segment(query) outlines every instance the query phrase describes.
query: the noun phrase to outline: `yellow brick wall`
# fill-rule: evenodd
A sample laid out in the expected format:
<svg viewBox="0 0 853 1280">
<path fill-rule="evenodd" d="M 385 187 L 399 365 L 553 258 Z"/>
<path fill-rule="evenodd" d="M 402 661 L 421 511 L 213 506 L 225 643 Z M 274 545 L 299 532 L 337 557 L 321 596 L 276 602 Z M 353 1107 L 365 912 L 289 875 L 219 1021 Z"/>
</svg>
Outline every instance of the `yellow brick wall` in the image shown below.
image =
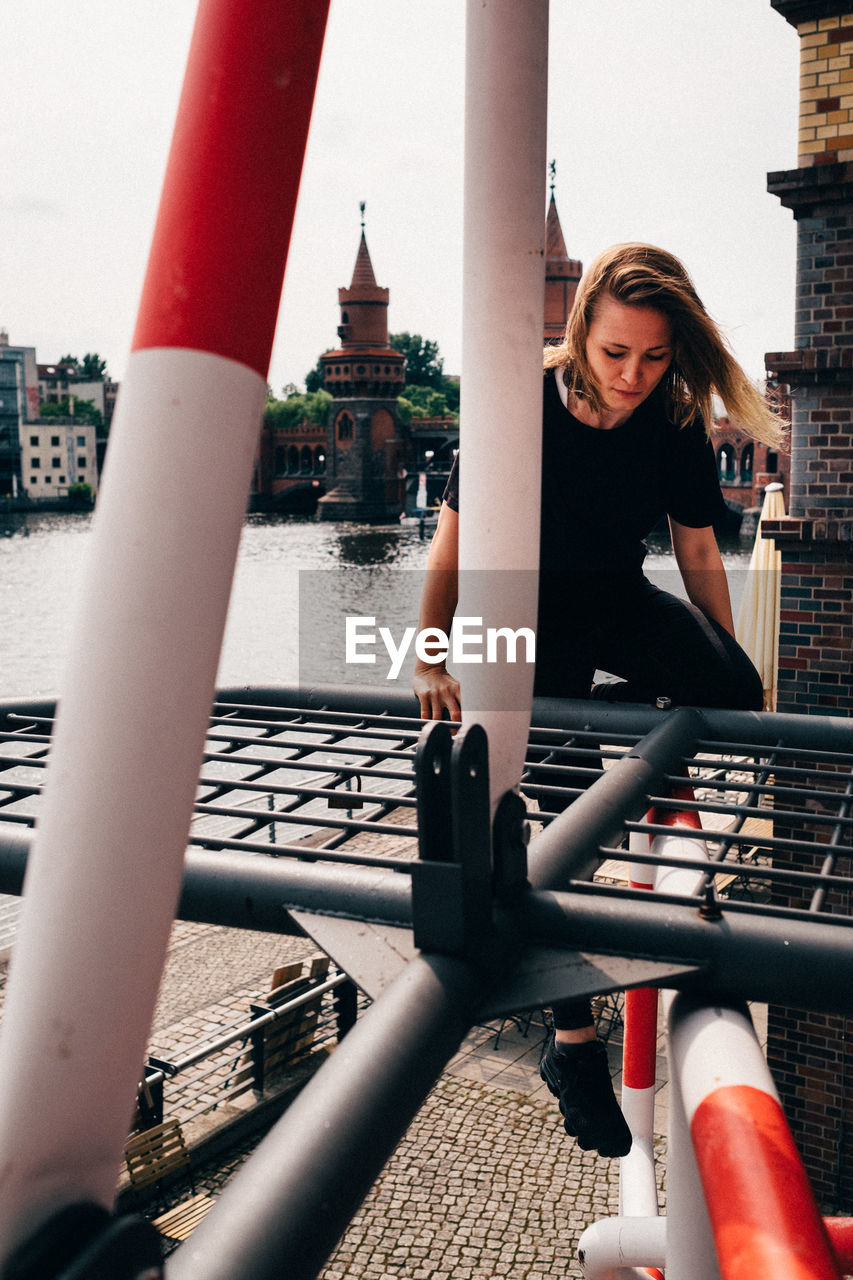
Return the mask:
<svg viewBox="0 0 853 1280">
<path fill-rule="evenodd" d="M 853 159 L 853 11 L 836 17 L 799 24 L 801 59 L 799 138 L 798 157 L 800 166 Z"/>
</svg>

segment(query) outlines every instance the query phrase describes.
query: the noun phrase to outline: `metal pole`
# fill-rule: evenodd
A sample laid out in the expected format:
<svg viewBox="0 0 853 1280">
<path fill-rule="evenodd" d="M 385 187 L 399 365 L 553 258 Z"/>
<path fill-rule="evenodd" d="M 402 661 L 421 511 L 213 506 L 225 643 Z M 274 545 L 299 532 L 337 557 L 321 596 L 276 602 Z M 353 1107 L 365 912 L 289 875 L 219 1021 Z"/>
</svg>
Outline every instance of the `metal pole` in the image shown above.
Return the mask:
<svg viewBox="0 0 853 1280">
<path fill-rule="evenodd" d="M 167 1264 L 167 1280 L 309 1280 L 316 1276 L 473 1020 L 482 982 L 474 967 L 448 957 L 416 958 L 352 1029 L 225 1190 L 216 1208 Z"/>
<path fill-rule="evenodd" d="M 460 479 L 460 596 L 455 627 L 459 629 L 463 618 L 478 619 L 482 628 L 535 629 L 538 575 L 541 432 L 548 23 L 548 0 L 468 0 L 466 34 L 466 73 L 462 383 L 461 415 L 464 425 Z M 501 642 L 498 660 L 461 666 L 463 723 L 481 723 L 488 733 L 492 812 L 503 794 L 517 786 L 522 770 L 529 726 L 534 663 L 509 659 Z"/>
<path fill-rule="evenodd" d="M 26 893 L 0 1044 L 0 1260 L 56 1210 L 77 1199 L 111 1206 L 175 906 L 266 385 L 266 376 L 326 18 L 323 0 L 204 0 L 199 9 L 127 375 L 123 382 L 57 721 L 50 776 Z"/>
</svg>

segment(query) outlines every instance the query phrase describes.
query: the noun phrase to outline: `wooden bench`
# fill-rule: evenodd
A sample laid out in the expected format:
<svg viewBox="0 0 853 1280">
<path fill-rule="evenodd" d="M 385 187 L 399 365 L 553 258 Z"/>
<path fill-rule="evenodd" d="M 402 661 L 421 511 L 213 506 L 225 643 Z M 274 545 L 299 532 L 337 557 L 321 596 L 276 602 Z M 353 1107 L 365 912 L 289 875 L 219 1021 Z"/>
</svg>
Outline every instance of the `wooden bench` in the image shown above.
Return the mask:
<svg viewBox="0 0 853 1280">
<path fill-rule="evenodd" d="M 141 1191 L 156 1184 L 160 1203 L 164 1210 L 152 1223 L 173 1246 L 187 1238 L 214 1204 L 214 1198 L 204 1193 L 197 1193 L 192 1172 L 191 1162 L 180 1123 L 174 1118 L 131 1137 L 125 1145 L 125 1157 L 129 1179 L 134 1190 Z M 193 1193 L 191 1197 L 182 1199 L 168 1208 L 167 1182 L 172 1185 L 176 1178 L 180 1184 L 182 1173 Z"/>
</svg>

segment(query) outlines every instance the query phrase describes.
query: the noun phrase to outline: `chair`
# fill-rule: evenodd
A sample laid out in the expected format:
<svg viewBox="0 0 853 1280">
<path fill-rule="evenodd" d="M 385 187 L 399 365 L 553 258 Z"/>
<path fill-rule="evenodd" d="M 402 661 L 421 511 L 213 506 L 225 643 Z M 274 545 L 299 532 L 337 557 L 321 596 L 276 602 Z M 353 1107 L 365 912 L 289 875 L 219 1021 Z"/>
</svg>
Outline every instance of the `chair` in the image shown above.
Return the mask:
<svg viewBox="0 0 853 1280">
<path fill-rule="evenodd" d="M 166 1253 L 188 1237 L 213 1205 L 214 1198 L 204 1193 L 197 1193 L 192 1172 L 190 1157 L 180 1123 L 173 1118 L 131 1137 L 125 1145 L 125 1156 L 129 1179 L 134 1190 L 139 1191 L 156 1184 L 159 1201 L 164 1210 L 152 1223 L 167 1241 Z M 166 1180 L 171 1184 L 184 1173 L 193 1195 L 176 1203 L 167 1209 Z"/>
</svg>

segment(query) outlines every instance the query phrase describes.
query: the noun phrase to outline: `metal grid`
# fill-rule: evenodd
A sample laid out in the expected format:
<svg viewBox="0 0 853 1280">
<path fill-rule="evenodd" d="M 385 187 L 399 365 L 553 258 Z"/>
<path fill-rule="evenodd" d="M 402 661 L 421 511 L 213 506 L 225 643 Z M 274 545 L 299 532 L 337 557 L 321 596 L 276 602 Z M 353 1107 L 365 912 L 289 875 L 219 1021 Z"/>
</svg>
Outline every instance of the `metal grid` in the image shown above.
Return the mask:
<svg viewBox="0 0 853 1280">
<path fill-rule="evenodd" d="M 504 796 L 491 829 L 484 734 L 475 727 L 455 737 L 439 724 L 423 737 L 410 699 L 343 690 L 221 691 L 210 725 L 180 909 L 184 918 L 309 934 L 375 1000 L 348 1033 L 345 1052 L 333 1054 L 269 1134 L 208 1220 L 216 1227 L 194 1241 L 190 1274 L 207 1274 L 225 1257 L 234 1277 L 314 1276 L 468 1029 L 478 1021 L 572 997 L 643 985 L 673 986 L 714 1004 L 751 999 L 847 1013 L 853 1010 L 853 935 L 850 906 L 853 734 L 844 720 L 649 708 L 537 699 L 524 782 L 533 837 L 525 853 L 518 802 Z M 19 890 L 49 751 L 53 708 L 21 704 L 0 709 L 0 893 Z M 631 888 L 631 865 L 665 861 L 645 838 L 671 829 L 662 819 L 673 805 L 698 811 L 714 858 L 697 892 L 683 898 Z M 675 862 L 692 862 L 692 846 L 682 838 Z M 222 1249 L 239 1240 L 235 1257 Z"/>
<path fill-rule="evenodd" d="M 305 706 L 305 696 L 289 690 L 253 702 L 242 693 L 225 695 L 213 708 L 190 837 L 190 848 L 408 872 L 418 855 L 415 759 L 422 721 L 391 709 L 376 709 L 376 699 L 365 695 L 366 711 L 323 705 Z M 675 806 L 698 813 L 714 865 L 696 895 L 706 899 L 711 885 L 725 897 L 725 912 L 833 921 L 850 917 L 851 857 L 853 850 L 853 729 L 847 751 L 798 742 L 805 721 L 795 717 L 756 717 L 746 713 L 707 713 L 702 722 L 730 732 L 701 737 L 647 797 L 647 808 L 657 810 L 657 820 L 625 820 L 622 839 L 597 847 L 599 867 L 593 882 L 573 878 L 562 887 L 609 897 L 636 898 L 629 882 L 633 863 L 665 863 L 667 859 L 628 850 L 629 833 L 660 834 L 662 814 Z M 570 730 L 547 726 L 531 729 L 523 787 L 533 838 L 574 800 L 644 741 L 647 732 L 619 732 L 620 708 L 610 706 L 606 725 Z M 0 707 L 0 822 L 28 829 L 37 821 L 50 749 L 53 712 L 45 703 Z M 737 733 L 761 720 L 764 741 L 751 742 Z M 690 780 L 694 797 L 672 801 L 671 790 Z M 577 722 L 577 705 L 590 720 L 589 704 L 568 704 L 568 722 Z M 809 738 L 821 740 L 820 724 L 811 723 Z M 556 704 L 544 704 L 553 721 Z"/>
</svg>

